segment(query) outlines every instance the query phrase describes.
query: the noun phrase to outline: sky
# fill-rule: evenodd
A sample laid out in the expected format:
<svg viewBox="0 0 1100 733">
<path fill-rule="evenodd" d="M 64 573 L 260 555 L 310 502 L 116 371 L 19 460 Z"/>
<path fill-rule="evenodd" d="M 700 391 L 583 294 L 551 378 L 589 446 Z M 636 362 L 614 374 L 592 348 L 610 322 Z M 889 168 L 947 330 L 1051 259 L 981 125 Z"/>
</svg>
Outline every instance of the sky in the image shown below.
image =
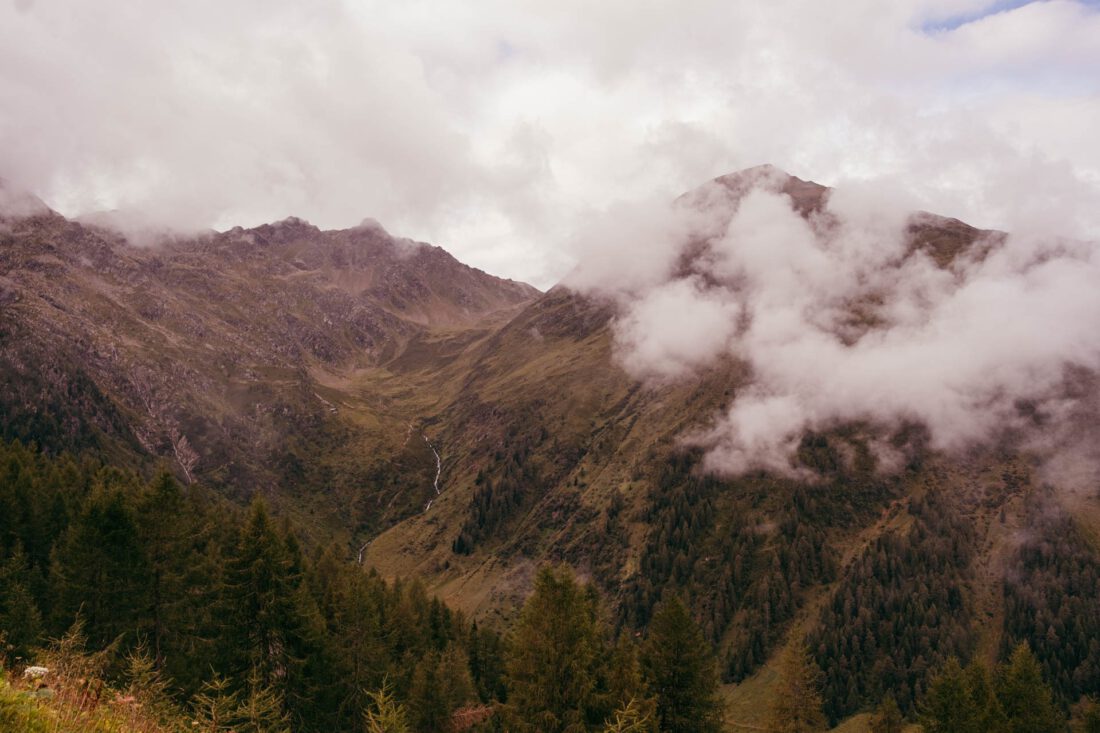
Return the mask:
<svg viewBox="0 0 1100 733">
<path fill-rule="evenodd" d="M 770 2 L 679 0 L 396 2 L 162 0 L 156 3 L 0 0 L 0 177 L 35 193 L 68 217 L 117 209 L 122 220 L 185 231 L 257 224 L 296 215 L 325 228 L 349 227 L 371 217 L 395 234 L 439 244 L 470 265 L 547 288 L 575 268 L 609 211 L 638 212 L 725 173 L 765 163 L 822 183 L 904 191 L 910 204 L 988 227 L 1080 237 L 1100 236 L 1100 56 L 1100 3 L 1069 0 L 990 2 L 986 0 L 777 0 Z"/>
</svg>

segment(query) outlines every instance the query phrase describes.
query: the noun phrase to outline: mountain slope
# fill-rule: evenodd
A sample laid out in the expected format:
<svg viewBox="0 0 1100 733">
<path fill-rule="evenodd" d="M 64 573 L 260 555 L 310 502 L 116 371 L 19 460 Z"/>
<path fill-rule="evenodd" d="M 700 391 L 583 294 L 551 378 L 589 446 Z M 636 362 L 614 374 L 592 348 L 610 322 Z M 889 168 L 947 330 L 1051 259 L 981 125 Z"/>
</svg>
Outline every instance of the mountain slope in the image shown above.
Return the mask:
<svg viewBox="0 0 1100 733">
<path fill-rule="evenodd" d="M 526 594 L 535 566 L 564 560 L 596 580 L 614 600 L 624 623 L 642 626 L 662 593 L 684 594 L 719 651 L 727 681 L 756 680 L 766 661 L 806 635 L 828 677 L 828 710 L 838 720 L 891 691 L 910 710 L 932 671 L 950 654 L 995 658 L 1023 638 L 1038 646 L 1053 612 L 1047 598 L 1033 595 L 1020 602 L 1013 578 L 1028 552 L 1020 537 L 1050 536 L 1059 521 L 1089 533 L 1082 519 L 1100 508 L 1095 489 L 1076 496 L 1044 487 L 1032 455 L 1009 442 L 960 454 L 936 453 L 919 425 L 904 425 L 889 438 L 904 460 L 900 471 L 879 471 L 871 426 L 851 424 L 804 436 L 796 460 L 820 478 L 808 481 L 756 472 L 732 479 L 701 474 L 698 453 L 684 447 L 682 437 L 704 428 L 748 383 L 747 365 L 729 357 L 687 379 L 655 384 L 636 380 L 619 366 L 614 345 L 615 304 L 558 287 L 530 305 L 487 341 L 462 357 L 467 363 L 458 397 L 443 408 L 429 430 L 443 458 L 442 494 L 426 512 L 409 517 L 371 542 L 365 559 L 388 575 L 425 574 L 448 601 L 488 617 L 509 617 Z M 949 269 L 961 258 L 978 261 L 1004 242 L 1004 235 L 926 213 L 914 213 L 906 230 L 906 257 L 922 253 L 938 268 Z M 1068 680 L 1059 689 L 1069 697 L 1100 687 L 1100 667 L 1082 630 L 1076 630 L 1078 657 L 1063 657 L 1052 641 L 1044 648 L 1051 675 Z M 778 187 L 803 216 L 821 216 L 827 188 L 783 176 Z M 1093 578 L 1100 562 L 1079 544 L 1065 550 L 1064 567 Z M 717 179 L 737 197 L 747 192 L 758 170 Z M 874 327 L 861 303 L 852 303 L 852 319 L 861 334 Z M 1081 607 L 1100 608 L 1100 594 L 1093 587 L 1080 598 Z"/>
<path fill-rule="evenodd" d="M 391 375 L 386 365 L 443 342 L 455 349 L 478 339 L 539 293 L 529 286 L 496 278 L 463 265 L 439 248 L 392 238 L 377 226 L 325 233 L 299 220 L 169 241 L 156 248 L 136 248 L 112 231 L 73 222 L 42 208 L 28 216 L 10 216 L 0 221 L 0 365 L 5 438 L 33 439 L 51 450 L 93 448 L 128 463 L 166 458 L 183 480 L 201 480 L 238 492 L 281 489 L 307 495 L 323 486 L 330 512 L 346 501 L 391 501 L 403 479 L 391 464 L 418 471 L 427 460 L 415 446 L 401 446 L 415 400 L 390 398 L 384 385 Z M 364 522 L 376 522 L 377 509 L 363 506 Z M 384 386 L 363 391 L 358 386 L 376 382 Z"/>
<path fill-rule="evenodd" d="M 754 470 L 732 479 L 702 471 L 702 452 L 683 439 L 708 426 L 751 382 L 751 366 L 730 353 L 685 378 L 643 382 L 623 369 L 615 334 L 623 309 L 613 298 L 559 286 L 544 294 L 463 266 L 436 248 L 396 240 L 375 226 L 326 233 L 298 220 L 168 242 L 155 249 L 136 249 L 114 234 L 32 207 L 0 221 L 0 391 L 4 436 L 34 439 L 52 450 L 89 448 L 133 464 L 166 458 L 180 474 L 240 495 L 265 490 L 314 530 L 314 542 L 338 536 L 387 577 L 418 575 L 447 600 L 482 619 L 509 618 L 527 593 L 537 565 L 565 561 L 598 582 L 624 624 L 642 628 L 662 594 L 685 596 L 718 654 L 735 702 L 772 693 L 770 665 L 787 645 L 807 640 L 826 675 L 827 708 L 837 721 L 891 691 L 908 710 L 945 656 L 996 658 L 1022 638 L 1032 643 L 1064 700 L 1100 690 L 1099 627 L 1096 487 L 1074 495 L 1045 486 L 1033 456 L 1010 439 L 952 454 L 933 450 L 927 430 L 915 421 L 898 424 L 884 437 L 860 419 L 805 432 L 797 446 L 794 475 Z M 947 275 L 1003 246 L 1006 236 L 928 213 L 908 217 L 901 260 L 921 257 Z M 686 206 L 707 206 L 716 194 L 737 201 L 765 181 L 801 216 L 829 227 L 828 188 L 763 167 L 729 175 L 681 198 Z M 846 304 L 845 326 L 854 341 L 876 328 L 874 292 Z M 689 243 L 676 267 L 700 280 L 708 276 L 702 243 Z M 885 444 L 897 465 L 881 471 Z"/>
</svg>

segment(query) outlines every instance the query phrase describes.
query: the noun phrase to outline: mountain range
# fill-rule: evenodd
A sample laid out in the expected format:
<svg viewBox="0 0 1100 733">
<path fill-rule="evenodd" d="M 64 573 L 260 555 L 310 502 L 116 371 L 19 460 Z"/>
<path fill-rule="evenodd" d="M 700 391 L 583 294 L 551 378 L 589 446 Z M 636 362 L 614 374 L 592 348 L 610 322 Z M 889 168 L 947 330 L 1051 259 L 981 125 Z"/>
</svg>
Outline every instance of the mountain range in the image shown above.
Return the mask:
<svg viewBox="0 0 1100 733">
<path fill-rule="evenodd" d="M 393 236 L 373 221 L 348 230 L 323 231 L 295 217 L 249 229 L 166 236 L 154 246 L 138 246 L 105 224 L 68 220 L 32 197 L 7 193 L 0 207 L 0 437 L 35 443 L 49 452 L 91 452 L 140 471 L 166 465 L 184 484 L 201 483 L 240 501 L 259 493 L 302 526 L 315 546 L 336 537 L 354 559 L 390 577 L 419 576 L 448 603 L 492 624 L 512 618 L 543 563 L 566 562 L 605 591 L 619 624 L 641 628 L 662 596 L 680 594 L 718 651 L 732 708 L 743 721 L 761 720 L 756 700 L 773 686 L 778 653 L 803 638 L 825 672 L 826 710 L 838 720 L 892 690 L 904 709 L 919 697 L 928 672 L 952 654 L 997 660 L 1020 639 L 1031 642 L 1056 690 L 1068 700 L 1100 690 L 1100 505 L 1096 493 L 1067 493 L 1045 481 L 1029 451 L 1004 440 L 956 454 L 935 450 L 917 423 L 888 435 L 903 464 L 884 470 L 865 425 L 845 424 L 802 435 L 795 459 L 806 475 L 757 470 L 733 476 L 702 470 L 703 453 L 682 439 L 703 427 L 751 383 L 751 367 L 730 353 L 685 378 L 653 382 L 630 373 L 618 357 L 615 326 L 622 314 L 615 299 L 561 284 L 545 292 L 464 265 L 438 247 Z M 906 257 L 920 253 L 946 272 L 960 256 L 979 257 L 1006 236 L 932 214 L 914 213 L 908 221 Z M 831 189 L 768 169 L 771 184 L 803 218 L 821 215 Z M 711 181 L 735 198 L 746 195 L 761 178 L 757 168 Z M 705 197 L 702 189 L 682 197 L 688 205 Z M 689 246 L 680 267 L 695 267 Z"/>
</svg>

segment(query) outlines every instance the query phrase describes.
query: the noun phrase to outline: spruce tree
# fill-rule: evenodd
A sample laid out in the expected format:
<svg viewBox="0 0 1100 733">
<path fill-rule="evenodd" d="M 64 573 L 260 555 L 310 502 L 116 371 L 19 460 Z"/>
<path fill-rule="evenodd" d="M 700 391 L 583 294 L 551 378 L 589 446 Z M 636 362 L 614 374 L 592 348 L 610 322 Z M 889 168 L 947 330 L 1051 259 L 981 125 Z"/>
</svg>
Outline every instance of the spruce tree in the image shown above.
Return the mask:
<svg viewBox="0 0 1100 733">
<path fill-rule="evenodd" d="M 655 710 L 652 701 L 647 702 L 632 698 L 614 712 L 613 716 L 603 728 L 603 733 L 657 733 L 659 729 L 657 723 Z"/>
<path fill-rule="evenodd" d="M 967 690 L 962 668 L 957 658 L 951 657 L 944 667 L 930 682 L 927 694 L 922 702 L 921 717 L 921 725 L 927 733 L 977 733 L 977 724 L 978 712 L 973 708 L 973 704 Z"/>
<path fill-rule="evenodd" d="M 977 672 L 965 672 L 956 657 L 950 657 L 938 675 L 933 677 L 921 705 L 920 721 L 926 733 L 990 733 L 986 727 L 991 717 L 990 706 L 994 702 L 973 685 L 978 676 Z M 971 670 L 979 670 L 978 666 L 972 664 Z"/>
<path fill-rule="evenodd" d="M 967 667 L 964 672 L 964 679 L 967 691 L 977 716 L 977 728 L 985 733 L 1007 733 L 1008 729 L 1004 710 L 994 691 L 988 668 L 975 658 Z"/>
<path fill-rule="evenodd" d="M 1090 700 L 1087 704 L 1082 716 L 1080 727 L 1082 733 L 1100 733 L 1100 703 Z"/>
<path fill-rule="evenodd" d="M 711 649 L 683 603 L 677 597 L 672 597 L 660 605 L 651 620 L 645 642 L 642 648 L 642 661 L 650 692 L 656 699 L 657 717 L 661 730 L 670 733 L 707 733 L 720 730 L 722 718 L 721 700 L 718 696 L 718 677 L 715 660 Z"/>
<path fill-rule="evenodd" d="M 230 615 L 229 622 L 224 629 L 224 642 L 232 676 L 239 680 L 249 680 L 251 688 L 269 689 L 285 697 L 293 691 L 305 661 L 302 654 L 306 643 L 306 625 L 298 600 L 298 578 L 293 572 L 293 564 L 285 542 L 273 527 L 264 502 L 258 500 L 253 503 L 248 520 L 241 529 L 236 546 L 228 564 L 226 593 Z"/>
<path fill-rule="evenodd" d="M 364 715 L 365 727 L 365 733 L 412 733 L 407 721 L 407 710 L 394 696 L 388 684 L 384 684 L 382 688 L 370 693 L 370 706 Z"/>
<path fill-rule="evenodd" d="M 181 683 L 194 689 L 212 661 L 211 650 L 201 645 L 218 580 L 199 552 L 205 533 L 199 523 L 203 516 L 202 509 L 187 497 L 174 477 L 166 471 L 161 471 L 141 494 L 137 501 L 139 535 L 146 554 L 148 569 L 147 610 L 143 613 L 151 652 L 158 668 L 165 670 Z"/>
<path fill-rule="evenodd" d="M 454 712 L 476 697 L 470 676 L 467 658 L 464 652 L 453 644 L 443 652 L 430 651 L 419 660 L 413 673 L 408 698 L 411 724 L 414 730 L 430 733 L 448 728 Z"/>
<path fill-rule="evenodd" d="M 147 608 L 148 568 L 132 505 L 116 481 L 114 485 L 101 485 L 94 489 L 58 544 L 52 568 L 52 583 L 57 603 L 54 610 L 54 628 L 66 628 L 79 613 L 84 622 L 85 632 L 92 647 L 101 648 L 117 638 L 132 638 L 144 619 Z"/>
</svg>

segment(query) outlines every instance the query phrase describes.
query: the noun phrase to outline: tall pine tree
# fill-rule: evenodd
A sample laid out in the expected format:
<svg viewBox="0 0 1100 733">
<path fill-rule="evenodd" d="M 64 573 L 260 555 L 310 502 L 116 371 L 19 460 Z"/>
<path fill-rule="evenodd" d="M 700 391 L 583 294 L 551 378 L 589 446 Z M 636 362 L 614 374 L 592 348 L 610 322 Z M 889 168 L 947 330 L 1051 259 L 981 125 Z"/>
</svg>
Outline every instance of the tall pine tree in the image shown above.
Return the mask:
<svg viewBox="0 0 1100 733">
<path fill-rule="evenodd" d="M 642 649 L 642 661 L 651 694 L 655 696 L 660 729 L 669 733 L 709 733 L 721 730 L 722 709 L 718 691 L 718 676 L 716 664 L 712 651 L 684 604 L 677 597 L 671 597 L 659 606 L 650 623 L 646 639 Z"/>
</svg>

